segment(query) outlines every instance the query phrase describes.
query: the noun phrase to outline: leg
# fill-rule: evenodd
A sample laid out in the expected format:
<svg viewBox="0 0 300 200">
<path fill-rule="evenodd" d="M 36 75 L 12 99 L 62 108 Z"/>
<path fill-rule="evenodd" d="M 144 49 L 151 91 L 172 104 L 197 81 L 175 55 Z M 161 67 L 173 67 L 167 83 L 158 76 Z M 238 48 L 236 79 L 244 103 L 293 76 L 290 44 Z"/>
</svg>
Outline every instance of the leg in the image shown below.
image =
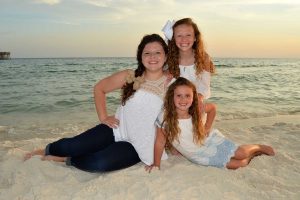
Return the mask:
<svg viewBox="0 0 300 200">
<path fill-rule="evenodd" d="M 226 164 L 226 168 L 231 169 L 237 169 L 241 167 L 244 167 L 248 165 L 251 159 L 249 158 L 244 159 L 240 160 L 236 160 L 238 159 L 231 158 L 229 162 Z"/>
<path fill-rule="evenodd" d="M 26 154 L 24 157 L 24 160 L 30 159 L 32 156 L 37 155 L 45 156 L 52 155 L 58 157 L 67 157 L 83 155 L 89 153 L 95 152 L 105 148 L 109 145 L 114 142 L 114 138 L 112 129 L 107 126 L 103 124 L 101 124 L 80 134 L 71 138 L 63 138 L 55 142 L 48 144 L 45 149 L 38 149 Z M 55 157 L 48 157 L 48 159 L 41 159 L 43 160 L 47 160 Z M 54 161 L 57 159 L 53 159 Z"/>
<path fill-rule="evenodd" d="M 42 156 L 41 160 L 53 161 L 58 162 L 66 162 L 67 158 L 68 157 L 61 157 L 49 155 L 45 156 Z"/>
<path fill-rule="evenodd" d="M 134 148 L 130 143 L 124 141 L 116 142 L 112 144 L 103 150 L 88 155 L 75 157 L 71 157 L 68 164 L 72 165 L 79 169 L 86 171 L 93 172 L 104 172 L 117 170 L 126 168 L 132 166 L 140 161 L 137 153 Z"/>
<path fill-rule="evenodd" d="M 50 155 L 62 157 L 74 157 L 88 154 L 99 151 L 105 148 L 114 142 L 114 138 L 112 129 L 104 124 L 101 124 L 80 134 L 72 138 L 64 138 L 52 143 L 48 144 L 45 151 L 45 155 Z"/>
<path fill-rule="evenodd" d="M 256 145 L 252 144 L 250 145 L 243 145 L 239 146 L 234 155 L 227 164 L 226 167 L 229 169 L 236 169 L 240 167 L 244 167 L 247 166 L 253 157 L 258 156 L 263 154 L 271 156 L 273 156 L 276 154 L 271 146 L 263 145 Z"/>
<path fill-rule="evenodd" d="M 32 156 L 37 155 L 45 156 L 45 149 L 38 149 L 31 152 L 27 153 L 26 153 L 24 157 L 24 161 L 25 161 L 31 158 Z"/>
<path fill-rule="evenodd" d="M 239 160 L 245 159 L 251 157 L 252 159 L 252 157 L 264 154 L 266 155 L 273 156 L 276 154 L 271 146 L 255 144 L 251 144 L 249 145 L 243 145 L 239 146 L 237 150 L 236 150 L 233 158 Z"/>
<path fill-rule="evenodd" d="M 44 160 L 60 162 L 65 162 L 67 157 L 61 157 L 49 155 L 45 155 L 45 149 L 38 149 L 33 151 L 29 153 L 27 153 L 24 157 L 24 161 L 25 161 L 29 159 L 33 156 L 35 155 L 39 155 L 41 156 L 41 160 L 43 160 L 44 162 Z"/>
</svg>

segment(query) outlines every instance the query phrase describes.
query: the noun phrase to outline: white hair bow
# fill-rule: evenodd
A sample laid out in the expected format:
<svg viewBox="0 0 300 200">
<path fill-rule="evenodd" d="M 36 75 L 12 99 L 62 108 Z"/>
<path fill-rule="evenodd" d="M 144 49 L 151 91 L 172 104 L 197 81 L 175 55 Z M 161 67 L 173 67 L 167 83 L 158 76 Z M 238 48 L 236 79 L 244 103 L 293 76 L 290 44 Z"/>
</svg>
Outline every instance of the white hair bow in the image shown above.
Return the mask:
<svg viewBox="0 0 300 200">
<path fill-rule="evenodd" d="M 172 22 L 169 20 L 168 20 L 162 29 L 163 32 L 166 38 L 166 39 L 171 40 L 173 35 L 173 30 L 172 28 L 175 23 L 174 19 Z"/>
</svg>

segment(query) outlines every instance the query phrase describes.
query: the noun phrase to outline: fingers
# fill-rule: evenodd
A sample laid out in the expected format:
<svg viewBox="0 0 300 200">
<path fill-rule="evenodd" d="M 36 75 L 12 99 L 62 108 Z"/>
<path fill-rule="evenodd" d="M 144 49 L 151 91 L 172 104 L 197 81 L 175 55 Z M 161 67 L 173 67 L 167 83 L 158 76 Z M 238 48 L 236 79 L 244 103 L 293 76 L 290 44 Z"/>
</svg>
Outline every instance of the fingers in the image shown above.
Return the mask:
<svg viewBox="0 0 300 200">
<path fill-rule="evenodd" d="M 148 173 L 152 173 L 150 172 L 154 169 L 156 169 L 160 170 L 160 167 L 153 165 L 149 165 L 151 166 L 145 166 L 145 171 L 147 171 Z"/>
<path fill-rule="evenodd" d="M 32 154 L 30 153 L 26 153 L 23 159 L 23 161 L 25 161 L 31 158 L 32 156 Z"/>
<path fill-rule="evenodd" d="M 145 166 L 145 171 L 149 173 L 151 173 L 152 167 L 154 166 L 150 165 L 152 166 Z"/>
<path fill-rule="evenodd" d="M 203 101 L 198 101 L 199 109 L 200 113 L 204 113 L 205 111 L 205 103 L 204 105 Z"/>
<path fill-rule="evenodd" d="M 113 116 L 108 116 L 104 121 L 103 119 L 102 123 L 105 124 L 111 128 L 117 128 L 119 124 L 119 120 L 117 119 Z"/>
</svg>

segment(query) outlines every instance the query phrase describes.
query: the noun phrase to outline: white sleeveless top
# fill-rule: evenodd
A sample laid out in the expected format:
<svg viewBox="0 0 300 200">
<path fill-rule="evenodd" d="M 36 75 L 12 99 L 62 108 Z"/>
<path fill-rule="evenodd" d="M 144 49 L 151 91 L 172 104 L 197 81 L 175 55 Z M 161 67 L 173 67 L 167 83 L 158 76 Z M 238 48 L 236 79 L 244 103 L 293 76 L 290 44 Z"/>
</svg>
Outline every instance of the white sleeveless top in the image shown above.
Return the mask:
<svg viewBox="0 0 300 200">
<path fill-rule="evenodd" d="M 194 64 L 187 66 L 179 65 L 180 71 L 180 77 L 183 77 L 189 80 L 196 86 L 197 92 L 203 95 L 204 99 L 208 99 L 211 95 L 210 86 L 211 76 L 210 72 L 208 72 L 204 70 L 197 76 L 196 77 L 196 72 Z"/>
<path fill-rule="evenodd" d="M 116 141 L 126 141 L 131 143 L 134 147 L 138 154 L 141 161 L 148 165 L 153 164 L 154 152 L 154 145 L 156 132 L 155 121 L 162 108 L 163 104 L 163 97 L 165 93 L 167 88 L 165 84 L 167 79 L 164 75 L 163 77 L 156 81 L 150 81 L 146 80 L 141 86 L 134 94 L 134 95 L 127 100 L 125 105 L 118 108 L 115 117 L 120 120 L 119 127 L 113 130 Z M 166 159 L 168 157 L 164 151 L 162 159 Z"/>
</svg>

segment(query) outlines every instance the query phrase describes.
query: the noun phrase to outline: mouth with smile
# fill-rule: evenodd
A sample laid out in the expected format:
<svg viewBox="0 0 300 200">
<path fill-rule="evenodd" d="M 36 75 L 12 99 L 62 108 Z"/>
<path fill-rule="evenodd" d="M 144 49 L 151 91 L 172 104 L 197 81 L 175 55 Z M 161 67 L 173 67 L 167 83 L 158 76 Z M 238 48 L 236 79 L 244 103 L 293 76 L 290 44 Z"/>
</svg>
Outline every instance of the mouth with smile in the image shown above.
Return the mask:
<svg viewBox="0 0 300 200">
<path fill-rule="evenodd" d="M 158 64 L 158 61 L 149 61 L 151 62 L 147 62 L 150 64 Z"/>
</svg>

